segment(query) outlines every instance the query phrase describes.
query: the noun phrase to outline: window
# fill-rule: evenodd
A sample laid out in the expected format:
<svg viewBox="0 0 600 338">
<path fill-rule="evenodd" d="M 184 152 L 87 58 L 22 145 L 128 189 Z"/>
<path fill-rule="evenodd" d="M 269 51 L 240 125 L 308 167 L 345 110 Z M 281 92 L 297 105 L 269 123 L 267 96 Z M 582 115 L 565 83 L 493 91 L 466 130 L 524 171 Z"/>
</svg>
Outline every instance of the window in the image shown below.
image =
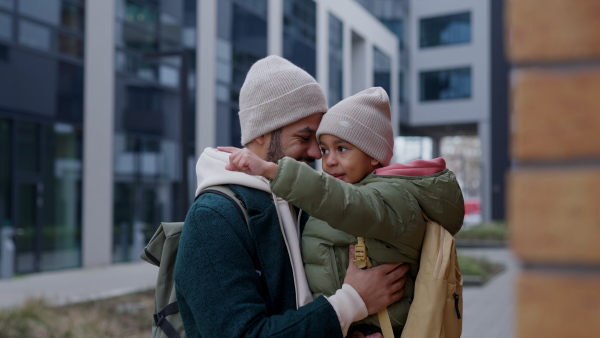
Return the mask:
<svg viewBox="0 0 600 338">
<path fill-rule="evenodd" d="M 49 28 L 32 22 L 21 20 L 19 23 L 19 42 L 23 45 L 34 48 L 49 51 L 52 49 L 52 33 Z"/>
<path fill-rule="evenodd" d="M 296 0 L 284 0 L 284 17 L 283 56 L 288 60 L 306 71 L 314 77 L 316 76 L 316 4 L 314 1 Z"/>
<path fill-rule="evenodd" d="M 0 7 L 3 8 L 9 9 L 13 9 L 14 6 L 13 1 L 14 0 L 0 0 Z"/>
<path fill-rule="evenodd" d="M 391 60 L 388 56 L 378 49 L 379 48 L 374 47 L 373 52 L 373 58 L 374 72 L 373 85 L 381 87 L 387 92 L 390 98 L 390 102 L 392 99 L 392 93 L 390 92 L 391 86 Z"/>
<path fill-rule="evenodd" d="M 330 12 L 329 17 L 329 79 L 328 102 L 330 106 L 337 104 L 342 98 L 343 94 L 342 91 L 343 83 L 343 23 L 333 15 Z"/>
<path fill-rule="evenodd" d="M 403 21 L 400 19 L 380 19 L 381 22 L 390 30 L 396 35 L 399 41 L 399 47 L 402 51 L 404 48 L 404 30 Z"/>
<path fill-rule="evenodd" d="M 471 96 L 471 69 L 467 67 L 462 68 L 434 71 L 420 72 L 420 101 L 433 101 L 457 99 L 470 98 Z"/>
<path fill-rule="evenodd" d="M 61 4 L 59 0 L 47 0 L 43 1 L 31 0 L 20 0 L 18 8 L 20 13 L 27 16 L 58 26 L 60 21 Z"/>
<path fill-rule="evenodd" d="M 428 47 L 466 43 L 471 42 L 471 16 L 469 12 L 462 13 L 437 17 L 421 19 L 420 22 L 420 47 Z"/>
<path fill-rule="evenodd" d="M 0 12 L 0 39 L 12 40 L 12 17 L 2 12 Z"/>
</svg>

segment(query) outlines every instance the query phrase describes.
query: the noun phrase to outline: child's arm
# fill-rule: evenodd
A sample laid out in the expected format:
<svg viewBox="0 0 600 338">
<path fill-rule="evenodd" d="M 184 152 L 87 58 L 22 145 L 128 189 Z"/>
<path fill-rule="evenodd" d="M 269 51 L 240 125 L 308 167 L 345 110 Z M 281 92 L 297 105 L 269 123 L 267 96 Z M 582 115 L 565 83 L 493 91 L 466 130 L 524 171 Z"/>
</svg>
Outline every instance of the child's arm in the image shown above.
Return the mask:
<svg viewBox="0 0 600 338">
<path fill-rule="evenodd" d="M 226 165 L 226 169 L 232 171 L 237 171 L 252 175 L 262 176 L 268 179 L 273 179 L 277 172 L 279 166 L 275 163 L 269 162 L 262 159 L 251 151 L 245 148 L 225 147 L 217 147 L 218 150 L 230 153 L 230 164 Z"/>
<path fill-rule="evenodd" d="M 231 153 L 230 162 L 226 169 L 265 177 L 272 180 L 271 185 L 272 192 L 292 204 L 306 211 L 311 215 L 324 221 L 334 228 L 355 235 L 389 241 L 399 236 L 405 228 L 396 222 L 403 220 L 409 220 L 420 215 L 420 210 L 417 203 L 410 203 L 411 195 L 405 190 L 395 192 L 393 197 L 384 196 L 372 187 L 359 187 L 342 181 L 324 173 L 317 172 L 305 164 L 290 158 L 284 158 L 277 164 L 265 161 L 249 150 L 232 147 L 217 147 L 218 150 Z M 402 211 L 404 215 L 398 215 L 388 206 L 403 200 L 406 204 Z M 413 210 L 414 205 L 418 207 Z"/>
</svg>

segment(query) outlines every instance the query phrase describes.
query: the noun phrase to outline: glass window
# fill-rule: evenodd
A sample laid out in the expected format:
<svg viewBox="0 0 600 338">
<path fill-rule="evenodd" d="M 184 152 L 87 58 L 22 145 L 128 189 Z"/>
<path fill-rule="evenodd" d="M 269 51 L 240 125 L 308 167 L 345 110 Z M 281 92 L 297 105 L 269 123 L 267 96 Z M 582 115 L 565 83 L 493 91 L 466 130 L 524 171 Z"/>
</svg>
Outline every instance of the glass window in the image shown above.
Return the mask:
<svg viewBox="0 0 600 338">
<path fill-rule="evenodd" d="M 343 22 L 330 13 L 329 16 L 329 79 L 328 102 L 331 107 L 336 104 L 342 99 L 343 93 Z"/>
<path fill-rule="evenodd" d="M 14 0 L 0 0 L 0 8 L 13 9 L 14 7 Z"/>
<path fill-rule="evenodd" d="M 162 64 L 159 67 L 159 80 L 162 85 L 170 87 L 178 88 L 179 82 L 179 69 L 166 65 Z"/>
<path fill-rule="evenodd" d="M 84 20 L 84 13 L 82 7 L 71 4 L 65 2 L 62 4 L 60 16 L 61 16 L 61 26 L 78 32 L 83 32 Z"/>
<path fill-rule="evenodd" d="M 12 16 L 9 15 L 4 13 L 0 12 L 0 39 L 12 40 L 13 29 L 13 25 Z"/>
<path fill-rule="evenodd" d="M 456 99 L 471 98 L 471 69 L 467 67 L 464 68 L 460 68 L 444 70 L 421 72 L 420 75 L 420 101 L 432 101 Z"/>
<path fill-rule="evenodd" d="M 374 76 L 373 85 L 381 87 L 387 92 L 391 101 L 392 93 L 390 92 L 391 84 L 391 60 L 388 56 L 378 49 L 379 48 L 374 47 L 373 51 L 374 55 L 373 56 Z"/>
<path fill-rule="evenodd" d="M 313 1 L 297 0 L 284 0 L 284 24 L 283 53 L 284 57 L 293 63 L 306 71 L 314 77 L 316 76 L 316 3 Z"/>
<path fill-rule="evenodd" d="M 420 47 L 430 47 L 442 45 L 449 45 L 454 44 L 467 43 L 471 41 L 471 16 L 469 12 L 462 13 L 437 17 L 421 19 L 420 22 Z"/>
<path fill-rule="evenodd" d="M 52 34 L 51 30 L 47 27 L 31 22 L 23 20 L 20 20 L 19 25 L 19 43 L 20 43 L 29 47 L 50 51 L 52 48 Z"/>
<path fill-rule="evenodd" d="M 180 19 L 177 18 L 169 14 L 165 13 L 161 13 L 160 16 L 161 29 L 160 32 L 162 38 L 170 40 L 175 43 L 180 44 L 182 39 L 182 28 Z"/>
<path fill-rule="evenodd" d="M 380 21 L 398 37 L 399 41 L 399 46 L 401 50 L 404 49 L 404 30 L 403 21 L 400 19 L 381 19 Z"/>
<path fill-rule="evenodd" d="M 247 72 L 253 63 L 267 55 L 267 20 L 266 16 L 267 0 L 236 0 L 234 1 L 218 1 L 218 9 L 217 48 L 216 52 L 217 58 L 217 112 L 218 144 L 240 146 L 240 130 L 238 113 L 239 109 L 239 93 Z"/>
<path fill-rule="evenodd" d="M 155 32 L 156 30 L 158 19 L 158 15 L 155 8 L 145 5 L 140 4 L 133 1 L 127 0 L 125 3 L 125 16 L 124 18 L 126 22 L 130 23 L 143 28 L 151 32 Z"/>
<path fill-rule="evenodd" d="M 37 264 L 39 252 L 36 239 L 39 235 L 39 228 L 38 224 L 39 218 L 39 208 L 36 207 L 39 199 L 39 185 L 34 182 L 18 182 L 15 189 L 17 197 L 16 201 L 17 205 L 17 209 L 15 215 L 15 224 L 19 231 L 14 238 L 15 244 L 15 259 L 16 263 L 15 270 L 16 273 L 29 273 L 34 272 L 38 269 Z"/>
<path fill-rule="evenodd" d="M 123 46 L 129 49 L 141 52 L 150 52 L 156 50 L 157 43 L 155 38 L 153 34 L 147 31 L 134 27 L 124 24 L 117 24 L 118 29 L 121 33 L 121 35 L 118 39 L 119 46 Z"/>
<path fill-rule="evenodd" d="M 43 194 L 44 198 L 42 239 L 41 246 L 41 270 L 43 271 L 75 267 L 80 265 L 81 236 L 82 162 L 82 129 L 66 123 L 58 123 L 53 126 L 45 127 L 46 133 L 49 137 L 45 143 L 44 153 L 47 158 L 46 163 L 51 164 L 45 166 L 44 189 Z"/>
<path fill-rule="evenodd" d="M 39 125 L 34 123 L 27 123 L 23 122 L 17 124 L 16 137 L 17 135 L 17 154 L 19 154 L 17 161 L 17 170 L 24 173 L 37 173 L 40 169 L 40 148 L 39 129 Z"/>
<path fill-rule="evenodd" d="M 59 26 L 60 20 L 60 16 L 61 0 L 46 0 L 42 1 L 36 0 L 20 0 L 18 8 L 20 13 L 31 17 L 54 25 Z"/>
<path fill-rule="evenodd" d="M 84 72 L 82 66 L 60 61 L 58 65 L 59 69 L 56 87 L 57 92 L 56 105 L 57 119 L 61 121 L 76 122 L 83 122 L 83 92 Z"/>
<path fill-rule="evenodd" d="M 62 33 L 58 33 L 57 42 L 58 40 L 58 50 L 59 52 L 67 55 L 74 56 L 79 58 L 83 57 L 83 41 L 79 38 L 66 34 Z"/>
<path fill-rule="evenodd" d="M 3 165 L 0 166 L 0 228 L 7 226 L 11 223 L 11 210 L 10 206 L 11 198 L 10 170 L 11 166 L 11 146 L 10 135 L 11 125 L 9 121 L 5 119 L 0 119 L 0 156 L 3 160 Z"/>
</svg>

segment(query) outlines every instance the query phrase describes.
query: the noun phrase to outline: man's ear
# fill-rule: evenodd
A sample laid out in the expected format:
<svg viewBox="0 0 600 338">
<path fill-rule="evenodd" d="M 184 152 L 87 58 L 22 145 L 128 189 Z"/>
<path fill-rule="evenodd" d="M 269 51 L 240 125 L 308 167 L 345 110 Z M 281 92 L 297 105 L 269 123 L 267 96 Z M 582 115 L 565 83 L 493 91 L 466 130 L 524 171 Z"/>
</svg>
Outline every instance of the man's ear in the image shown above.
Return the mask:
<svg viewBox="0 0 600 338">
<path fill-rule="evenodd" d="M 256 138 L 255 139 L 256 142 L 262 146 L 263 145 L 267 142 L 266 138 L 266 134 L 264 135 L 262 135 Z"/>
<path fill-rule="evenodd" d="M 380 167 L 381 165 L 379 161 L 373 158 L 371 158 L 370 163 L 373 167 Z"/>
</svg>

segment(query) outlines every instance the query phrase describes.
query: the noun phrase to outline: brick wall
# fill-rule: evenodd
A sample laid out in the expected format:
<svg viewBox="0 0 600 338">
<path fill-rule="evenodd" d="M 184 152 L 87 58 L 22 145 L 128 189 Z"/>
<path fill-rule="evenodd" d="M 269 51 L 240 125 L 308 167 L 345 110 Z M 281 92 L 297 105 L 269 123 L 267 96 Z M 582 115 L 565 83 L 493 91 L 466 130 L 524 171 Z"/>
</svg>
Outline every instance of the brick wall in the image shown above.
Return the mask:
<svg viewBox="0 0 600 338">
<path fill-rule="evenodd" d="M 512 68 L 511 79 L 511 155 L 513 163 L 508 179 L 507 209 L 513 250 L 523 265 L 517 284 L 515 317 L 517 337 L 600 337 L 600 0 L 506 0 L 506 44 Z"/>
</svg>

